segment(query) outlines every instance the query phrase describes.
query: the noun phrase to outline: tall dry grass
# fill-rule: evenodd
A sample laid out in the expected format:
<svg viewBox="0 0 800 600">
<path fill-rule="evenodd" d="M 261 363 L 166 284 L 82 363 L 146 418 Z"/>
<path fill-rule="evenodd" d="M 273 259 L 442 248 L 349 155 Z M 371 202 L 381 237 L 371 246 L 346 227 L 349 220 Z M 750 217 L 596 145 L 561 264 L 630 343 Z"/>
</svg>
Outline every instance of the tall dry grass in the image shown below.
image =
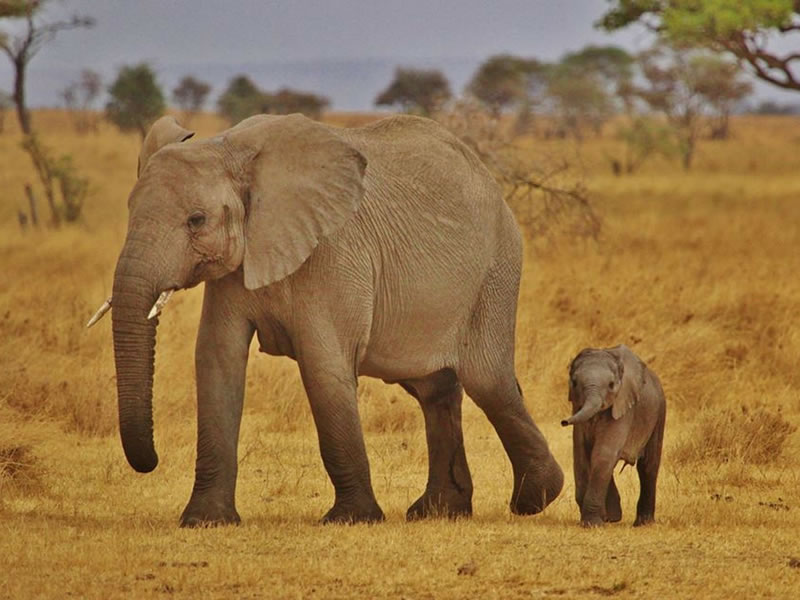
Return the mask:
<svg viewBox="0 0 800 600">
<path fill-rule="evenodd" d="M 332 501 L 332 489 L 321 466 L 309 409 L 293 362 L 252 353 L 240 446 L 239 504 L 243 527 L 181 532 L 175 524 L 192 486 L 195 434 L 193 349 L 202 289 L 177 294 L 160 321 L 155 379 L 155 435 L 162 462 L 153 475 L 137 476 L 126 464 L 117 439 L 114 375 L 109 321 L 86 332 L 84 322 L 109 293 L 115 260 L 125 234 L 127 194 L 134 182 L 138 140 L 103 126 L 99 135 L 75 136 L 63 113 L 43 112 L 34 115 L 45 142 L 69 154 L 93 182 L 82 223 L 59 231 L 19 232 L 16 209 L 24 207 L 23 185 L 34 177 L 13 129 L 0 138 L 0 596 L 23 597 L 437 597 L 793 597 L 800 585 L 800 504 L 800 393 L 800 200 L 800 122 L 792 118 L 737 118 L 733 140 L 701 144 L 695 170 L 685 175 L 677 165 L 656 159 L 633 177 L 613 177 L 607 158 L 622 150 L 610 135 L 582 143 L 530 140 L 530 152 L 561 154 L 582 167 L 604 230 L 597 241 L 560 235 L 528 241 L 518 317 L 517 369 L 526 400 L 568 477 L 563 494 L 543 515 L 527 519 L 511 517 L 507 509 L 512 479 L 502 447 L 480 411 L 467 400 L 464 411 L 465 441 L 475 484 L 475 517 L 470 521 L 404 524 L 403 513 L 424 488 L 426 472 L 424 430 L 418 407 L 400 388 L 362 379 L 360 405 L 376 492 L 389 520 L 378 527 L 319 527 L 315 523 Z M 639 488 L 633 468 L 616 476 L 623 498 L 624 522 L 598 531 L 581 531 L 573 495 L 570 432 L 557 424 L 567 414 L 566 367 L 582 347 L 620 344 L 628 344 L 659 374 L 667 393 L 668 417 L 655 527 L 634 530 L 630 527 Z M 214 116 L 202 115 L 194 124 L 202 136 L 224 127 Z M 356 124 L 369 117 L 338 115 L 336 124 Z"/>
</svg>

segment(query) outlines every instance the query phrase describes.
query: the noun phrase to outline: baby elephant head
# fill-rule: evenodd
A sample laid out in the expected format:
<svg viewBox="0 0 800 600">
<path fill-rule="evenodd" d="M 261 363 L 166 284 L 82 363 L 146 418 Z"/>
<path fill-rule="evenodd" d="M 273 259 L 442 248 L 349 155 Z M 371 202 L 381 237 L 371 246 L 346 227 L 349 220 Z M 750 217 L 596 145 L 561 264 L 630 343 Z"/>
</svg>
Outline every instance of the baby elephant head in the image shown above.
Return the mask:
<svg viewBox="0 0 800 600">
<path fill-rule="evenodd" d="M 640 360 L 624 345 L 609 349 L 584 349 L 573 360 L 569 369 L 569 399 L 573 406 L 573 416 L 561 421 L 562 426 L 584 423 L 602 411 L 611 408 L 613 419 L 619 419 L 637 402 L 644 379 L 644 367 Z"/>
</svg>

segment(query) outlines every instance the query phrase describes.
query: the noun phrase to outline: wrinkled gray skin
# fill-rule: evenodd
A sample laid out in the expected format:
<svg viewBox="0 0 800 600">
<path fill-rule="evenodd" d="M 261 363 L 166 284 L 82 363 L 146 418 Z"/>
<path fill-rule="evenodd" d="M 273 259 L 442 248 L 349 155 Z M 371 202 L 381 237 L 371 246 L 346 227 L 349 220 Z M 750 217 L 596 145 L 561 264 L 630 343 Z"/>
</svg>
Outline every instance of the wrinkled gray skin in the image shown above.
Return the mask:
<svg viewBox="0 0 800 600">
<path fill-rule="evenodd" d="M 514 330 L 521 262 L 520 233 L 490 174 L 471 151 L 433 121 L 396 116 L 358 129 L 335 129 L 295 115 L 253 117 L 209 140 L 179 144 L 191 135 L 168 116 L 158 121 L 147 136 L 139 160 L 139 178 L 130 196 L 128 234 L 116 268 L 113 290 L 113 328 L 121 436 L 127 459 L 135 470 L 148 473 L 158 465 L 152 436 L 152 386 L 156 323 L 145 318 L 160 292 L 206 284 L 196 349 L 198 424 L 196 476 L 193 492 L 180 520 L 183 526 L 240 522 L 235 506 L 237 447 L 249 346 L 255 333 L 263 352 L 297 360 L 317 428 L 322 459 L 335 488 L 335 501 L 323 522 L 377 521 L 384 518 L 373 492 L 356 401 L 357 375 L 366 375 L 401 384 L 422 405 L 429 453 L 429 478 L 424 494 L 408 509 L 408 518 L 471 514 L 472 483 L 464 451 L 461 424 L 462 389 L 484 410 L 500 437 L 514 468 L 513 513 L 536 514 L 559 495 L 564 475 L 526 409 L 514 373 Z"/>
<path fill-rule="evenodd" d="M 624 344 L 610 349 L 583 349 L 570 365 L 569 399 L 573 408 L 573 416 L 561 422 L 563 426 L 573 425 L 573 460 L 577 502 L 580 508 L 581 522 L 584 526 L 595 526 L 607 522 L 618 522 L 622 517 L 619 494 L 613 479 L 613 469 L 620 460 L 637 468 L 640 484 L 640 493 L 634 527 L 653 522 L 655 512 L 656 484 L 660 462 L 666 413 L 665 397 L 658 377 Z"/>
</svg>

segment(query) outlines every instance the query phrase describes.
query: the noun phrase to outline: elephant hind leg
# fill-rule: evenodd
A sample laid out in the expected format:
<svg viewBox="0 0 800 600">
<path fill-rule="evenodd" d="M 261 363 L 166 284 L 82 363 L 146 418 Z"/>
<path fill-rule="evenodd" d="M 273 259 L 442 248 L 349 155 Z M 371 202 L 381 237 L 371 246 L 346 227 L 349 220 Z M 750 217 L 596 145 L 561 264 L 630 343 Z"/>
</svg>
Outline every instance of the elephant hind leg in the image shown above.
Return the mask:
<svg viewBox="0 0 800 600">
<path fill-rule="evenodd" d="M 407 511 L 407 520 L 433 517 L 443 517 L 454 518 L 472 515 L 472 482 L 464 447 L 461 418 L 462 388 L 452 369 L 444 369 L 424 378 L 400 382 L 401 386 L 418 400 L 424 414 L 429 463 L 428 480 L 424 493 Z"/>
<path fill-rule="evenodd" d="M 496 431 L 512 464 L 514 484 L 510 506 L 512 513 L 523 515 L 539 513 L 561 493 L 564 479 L 563 472 L 550 451 L 547 442 L 525 407 L 520 389 L 513 374 L 499 377 L 493 369 L 466 370 L 461 378 L 466 392 L 486 414 Z"/>
<path fill-rule="evenodd" d="M 663 442 L 663 437 L 666 413 L 663 407 L 655 428 L 645 447 L 642 457 L 637 462 L 637 468 L 640 484 L 640 495 L 637 504 L 637 515 L 634 523 L 635 527 L 646 525 L 654 521 L 656 497 L 656 487 L 661 458 Z"/>
<path fill-rule="evenodd" d="M 509 230 L 499 240 L 500 245 L 495 263 L 488 271 L 471 316 L 465 343 L 460 349 L 457 374 L 466 392 L 484 412 L 496 431 L 512 464 L 514 484 L 510 507 L 514 514 L 535 514 L 540 512 L 560 494 L 564 480 L 563 472 L 550 451 L 546 440 L 526 409 L 514 369 L 515 324 L 521 260 L 521 245 L 511 231 L 516 228 L 512 217 L 507 214 Z"/>
<path fill-rule="evenodd" d="M 605 521 L 614 523 L 619 522 L 622 518 L 622 514 L 620 496 L 612 474 L 609 484 L 606 496 L 605 509 Z"/>
</svg>

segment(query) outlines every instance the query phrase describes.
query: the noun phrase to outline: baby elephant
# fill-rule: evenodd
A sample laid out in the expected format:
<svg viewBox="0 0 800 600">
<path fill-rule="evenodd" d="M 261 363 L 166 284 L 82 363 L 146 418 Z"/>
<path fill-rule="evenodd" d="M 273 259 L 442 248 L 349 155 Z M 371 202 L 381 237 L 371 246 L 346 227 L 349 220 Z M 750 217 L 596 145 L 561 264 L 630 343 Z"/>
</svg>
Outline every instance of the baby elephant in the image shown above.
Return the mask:
<svg viewBox="0 0 800 600">
<path fill-rule="evenodd" d="M 656 484 L 661 455 L 666 412 L 665 397 L 658 377 L 624 344 L 610 349 L 584 349 L 572 361 L 569 371 L 569 400 L 572 404 L 573 416 L 561 422 L 562 426 L 573 425 L 573 454 L 576 500 L 580 508 L 581 522 L 584 526 L 600 525 L 605 521 L 617 523 L 622 517 L 619 494 L 613 479 L 613 469 L 620 459 L 630 465 L 636 464 L 640 482 L 640 493 L 634 526 L 646 525 L 654 520 Z"/>
</svg>

